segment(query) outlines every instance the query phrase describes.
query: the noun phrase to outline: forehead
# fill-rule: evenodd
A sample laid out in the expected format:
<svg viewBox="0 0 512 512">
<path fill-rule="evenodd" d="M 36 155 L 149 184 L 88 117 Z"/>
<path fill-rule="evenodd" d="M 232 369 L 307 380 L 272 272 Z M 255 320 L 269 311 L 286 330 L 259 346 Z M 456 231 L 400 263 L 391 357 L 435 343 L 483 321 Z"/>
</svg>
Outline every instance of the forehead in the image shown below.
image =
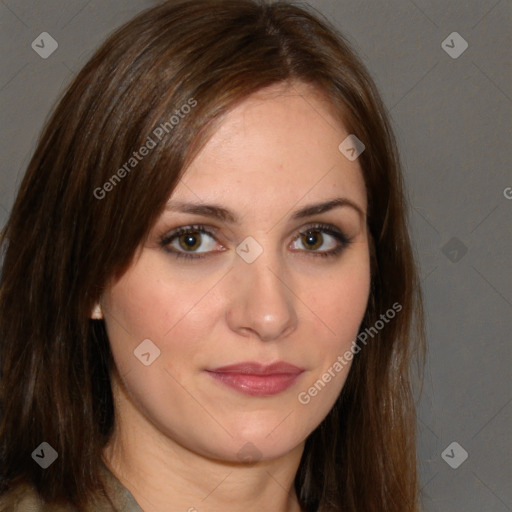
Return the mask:
<svg viewBox="0 0 512 512">
<path fill-rule="evenodd" d="M 339 152 L 338 145 L 350 134 L 334 114 L 332 104 L 312 87 L 301 83 L 287 86 L 279 85 L 262 90 L 246 99 L 229 112 L 183 175 L 182 181 L 173 194 L 174 199 L 202 201 L 229 199 L 230 205 L 251 198 L 251 204 L 265 207 L 267 202 L 275 206 L 276 200 L 286 206 L 291 202 L 297 203 L 306 194 L 310 200 L 317 197 L 323 198 L 328 194 L 349 196 L 365 208 L 366 198 L 363 176 L 358 161 L 350 161 Z"/>
</svg>

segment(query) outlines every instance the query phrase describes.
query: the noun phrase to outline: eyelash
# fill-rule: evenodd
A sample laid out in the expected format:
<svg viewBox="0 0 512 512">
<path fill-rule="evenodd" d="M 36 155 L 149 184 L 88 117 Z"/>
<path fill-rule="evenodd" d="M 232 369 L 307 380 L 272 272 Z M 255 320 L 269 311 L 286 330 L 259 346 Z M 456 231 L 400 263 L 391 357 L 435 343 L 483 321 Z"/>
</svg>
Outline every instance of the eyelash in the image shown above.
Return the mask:
<svg viewBox="0 0 512 512">
<path fill-rule="evenodd" d="M 209 252 L 199 253 L 180 251 L 168 247 L 170 243 L 182 235 L 192 233 L 199 233 L 208 235 L 215 239 L 215 232 L 202 225 L 191 225 L 182 227 L 164 235 L 160 239 L 160 244 L 163 249 L 177 258 L 190 259 L 196 260 L 208 257 Z M 298 236 L 293 239 L 295 242 L 299 237 L 307 235 L 310 232 L 319 232 L 327 234 L 336 239 L 340 243 L 337 247 L 328 251 L 304 251 L 315 257 L 317 256 L 324 257 L 334 257 L 340 254 L 352 240 L 347 235 L 337 228 L 327 224 L 317 223 L 308 226 L 303 230 L 299 232 Z"/>
</svg>

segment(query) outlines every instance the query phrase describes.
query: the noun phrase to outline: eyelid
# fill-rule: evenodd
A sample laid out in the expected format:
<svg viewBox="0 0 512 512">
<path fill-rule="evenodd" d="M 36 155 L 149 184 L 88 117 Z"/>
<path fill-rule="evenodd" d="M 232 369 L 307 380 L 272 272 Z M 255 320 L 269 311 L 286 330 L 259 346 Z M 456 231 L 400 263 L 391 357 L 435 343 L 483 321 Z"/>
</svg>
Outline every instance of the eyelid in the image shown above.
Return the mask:
<svg viewBox="0 0 512 512">
<path fill-rule="evenodd" d="M 195 231 L 206 234 L 214 238 L 217 236 L 218 229 L 207 225 L 201 224 L 190 224 L 175 228 L 170 231 L 165 233 L 160 239 L 160 243 L 169 243 L 173 239 L 179 236 L 188 232 L 193 232 Z"/>
<path fill-rule="evenodd" d="M 339 236 L 344 238 L 344 240 L 348 242 L 350 238 L 343 230 L 339 228 L 334 225 L 321 222 L 314 222 L 304 226 L 299 232 L 299 236 L 307 233 L 310 231 L 316 231 L 325 232 L 333 236 Z"/>
</svg>

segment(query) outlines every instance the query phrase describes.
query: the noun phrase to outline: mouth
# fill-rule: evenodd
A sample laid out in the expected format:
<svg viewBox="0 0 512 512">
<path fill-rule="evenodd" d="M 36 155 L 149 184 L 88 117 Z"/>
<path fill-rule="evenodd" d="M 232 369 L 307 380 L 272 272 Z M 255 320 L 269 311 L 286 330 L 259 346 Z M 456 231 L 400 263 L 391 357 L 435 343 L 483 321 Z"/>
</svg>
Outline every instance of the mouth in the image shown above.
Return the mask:
<svg viewBox="0 0 512 512">
<path fill-rule="evenodd" d="M 211 369 L 206 371 L 210 376 L 219 382 L 243 394 L 254 396 L 272 396 L 283 392 L 292 386 L 305 370 L 289 363 L 279 362 L 268 365 L 264 365 L 256 362 L 245 362 Z"/>
</svg>

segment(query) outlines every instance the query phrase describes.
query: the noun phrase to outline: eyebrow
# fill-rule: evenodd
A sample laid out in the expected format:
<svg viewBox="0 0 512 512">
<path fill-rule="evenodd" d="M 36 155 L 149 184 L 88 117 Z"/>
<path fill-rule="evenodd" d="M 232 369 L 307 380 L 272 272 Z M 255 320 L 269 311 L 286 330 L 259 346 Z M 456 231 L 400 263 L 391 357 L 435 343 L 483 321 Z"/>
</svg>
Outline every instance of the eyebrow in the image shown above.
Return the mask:
<svg viewBox="0 0 512 512">
<path fill-rule="evenodd" d="M 191 203 L 176 201 L 169 201 L 166 206 L 165 210 L 198 215 L 207 217 L 211 217 L 227 223 L 237 224 L 241 221 L 238 216 L 229 210 L 221 206 L 213 204 L 195 203 Z M 336 208 L 345 207 L 349 207 L 357 211 L 361 218 L 365 220 L 366 214 L 362 208 L 354 202 L 346 198 L 339 197 L 327 201 L 308 205 L 294 212 L 292 216 L 292 220 L 302 219 L 327 212 Z"/>
</svg>

